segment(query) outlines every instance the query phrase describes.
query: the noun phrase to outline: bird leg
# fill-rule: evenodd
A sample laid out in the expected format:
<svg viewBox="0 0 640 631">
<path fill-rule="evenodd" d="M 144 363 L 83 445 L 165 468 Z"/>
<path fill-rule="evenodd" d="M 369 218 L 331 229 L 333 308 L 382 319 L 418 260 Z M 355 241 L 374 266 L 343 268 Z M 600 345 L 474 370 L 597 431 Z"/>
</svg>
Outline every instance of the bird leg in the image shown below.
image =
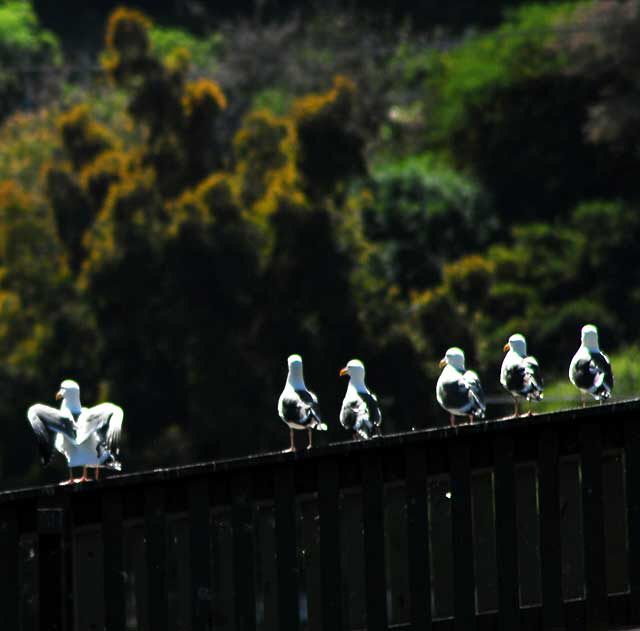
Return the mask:
<svg viewBox="0 0 640 631">
<path fill-rule="evenodd" d="M 533 416 L 532 405 L 532 400 L 529 400 L 529 408 L 527 414 L 529 417 Z"/>
<path fill-rule="evenodd" d="M 468 417 L 469 420 L 469 424 L 472 424 L 474 422 L 474 418 L 472 414 L 469 414 Z"/>
<path fill-rule="evenodd" d="M 581 403 L 583 408 L 587 407 L 586 406 L 586 404 L 584 392 L 581 391 L 580 393 L 581 397 Z"/>
<path fill-rule="evenodd" d="M 519 405 L 518 398 L 514 396 L 514 402 L 515 406 L 514 417 L 519 417 Z"/>
<path fill-rule="evenodd" d="M 101 468 L 97 467 L 95 469 L 95 480 L 98 481 L 100 476 L 100 469 Z"/>
<path fill-rule="evenodd" d="M 73 476 L 73 472 L 71 467 L 69 467 L 69 478 L 66 480 L 59 483 L 59 485 L 67 485 L 75 483 L 75 480 Z"/>
<path fill-rule="evenodd" d="M 296 450 L 295 448 L 294 435 L 294 431 L 291 427 L 290 430 L 290 447 L 282 451 L 286 452 L 292 452 Z"/>
<path fill-rule="evenodd" d="M 82 477 L 76 480 L 74 481 L 78 483 L 84 482 L 91 481 L 87 474 L 87 468 L 85 465 L 83 468 L 83 473 Z"/>
<path fill-rule="evenodd" d="M 312 437 L 313 436 L 311 428 L 308 428 L 308 442 L 307 449 L 311 449 L 312 447 L 313 440 Z"/>
<path fill-rule="evenodd" d="M 450 414 L 450 425 L 451 427 L 455 426 L 455 419 L 453 414 Z"/>
</svg>

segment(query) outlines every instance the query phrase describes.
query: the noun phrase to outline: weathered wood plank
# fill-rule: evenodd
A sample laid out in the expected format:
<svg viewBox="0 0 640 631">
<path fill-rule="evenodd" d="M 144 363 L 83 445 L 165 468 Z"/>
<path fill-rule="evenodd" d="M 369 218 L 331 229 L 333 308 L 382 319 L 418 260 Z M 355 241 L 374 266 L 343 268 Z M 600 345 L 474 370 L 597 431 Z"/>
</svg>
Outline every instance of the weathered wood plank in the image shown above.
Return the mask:
<svg viewBox="0 0 640 631">
<path fill-rule="evenodd" d="M 10 506 L 5 506 L 0 509 L 0 610 L 2 614 L 3 626 L 7 629 L 20 629 L 19 592 L 20 585 L 19 578 L 19 536 L 17 508 Z"/>
<path fill-rule="evenodd" d="M 581 427 L 582 487 L 585 563 L 586 611 L 586 628 L 590 631 L 600 631 L 608 628 L 608 624 L 605 546 L 602 483 L 602 438 L 599 423 L 586 423 Z"/>
<path fill-rule="evenodd" d="M 541 552 L 542 614 L 544 629 L 562 629 L 565 627 L 562 590 L 562 571 L 560 527 L 561 525 L 558 492 L 558 474 L 559 452 L 557 433 L 551 428 L 546 428 L 540 433 L 538 447 L 539 508 Z"/>
<path fill-rule="evenodd" d="M 384 489 L 380 457 L 378 451 L 374 451 L 361 455 L 361 462 L 364 538 L 366 602 L 367 614 L 367 631 L 387 631 L 388 618 L 386 596 L 387 591 L 385 557 L 384 514 Z"/>
<path fill-rule="evenodd" d="M 296 552 L 296 498 L 293 465 L 287 464 L 276 469 L 274 476 L 276 545 L 277 557 L 278 597 L 278 612 L 279 628 L 295 631 L 299 628 L 298 595 L 299 590 L 298 571 L 298 564 Z"/>
<path fill-rule="evenodd" d="M 514 441 L 510 435 L 498 435 L 494 442 L 494 450 L 495 476 L 494 480 L 495 498 L 495 517 L 496 557 L 498 574 L 499 624 L 500 631 L 518 631 L 520 627 L 519 596 L 517 521 L 516 510 L 514 456 Z"/>
<path fill-rule="evenodd" d="M 320 549 L 322 557 L 321 573 L 322 595 L 322 614 L 323 630 L 332 631 L 342 628 L 342 609 L 341 576 L 339 502 L 339 466 L 337 460 L 333 458 L 322 459 L 318 467 L 318 499 L 320 522 Z"/>
<path fill-rule="evenodd" d="M 169 616 L 168 605 L 166 534 L 165 501 L 163 488 L 157 485 L 152 485 L 145 490 L 145 549 L 148 591 L 147 596 L 147 618 L 149 622 L 149 631 L 169 631 L 168 626 Z"/>
<path fill-rule="evenodd" d="M 470 453 L 470 446 L 468 442 L 456 441 L 449 446 L 449 454 L 450 471 L 451 475 L 453 552 L 454 566 L 454 603 L 455 627 L 456 631 L 473 631 L 476 627 L 475 604 L 475 578 L 473 544 L 472 515 Z"/>
<path fill-rule="evenodd" d="M 233 542 L 234 578 L 235 622 L 237 631 L 255 631 L 256 625 L 256 615 L 254 561 L 253 512 L 251 474 L 247 472 L 241 471 L 233 475 L 231 481 Z"/>
<path fill-rule="evenodd" d="M 37 509 L 38 553 L 38 628 L 42 631 L 65 631 L 67 600 L 67 573 L 64 542 L 65 515 L 63 509 L 58 507 L 43 507 Z"/>
<path fill-rule="evenodd" d="M 190 604 L 191 630 L 196 631 L 208 631 L 211 627 L 211 581 L 210 570 L 211 548 L 211 535 L 208 479 L 203 477 L 191 480 L 188 485 L 188 515 L 189 539 Z"/>
<path fill-rule="evenodd" d="M 406 493 L 407 515 L 408 559 L 411 626 L 414 631 L 422 630 L 431 631 L 431 577 L 429 553 L 429 536 L 427 482 L 426 451 L 424 447 L 411 446 L 407 448 L 405 453 L 406 465 Z"/>
<path fill-rule="evenodd" d="M 103 571 L 104 577 L 104 603 L 105 627 L 106 631 L 121 631 L 126 628 L 125 609 L 124 560 L 123 555 L 123 511 L 121 495 L 117 491 L 109 490 L 103 494 L 101 506 L 102 512 Z"/>
<path fill-rule="evenodd" d="M 629 623 L 640 625 L 640 422 L 636 420 L 627 420 L 624 425 L 625 447 L 625 478 L 628 546 L 628 564 L 630 599 Z"/>
</svg>

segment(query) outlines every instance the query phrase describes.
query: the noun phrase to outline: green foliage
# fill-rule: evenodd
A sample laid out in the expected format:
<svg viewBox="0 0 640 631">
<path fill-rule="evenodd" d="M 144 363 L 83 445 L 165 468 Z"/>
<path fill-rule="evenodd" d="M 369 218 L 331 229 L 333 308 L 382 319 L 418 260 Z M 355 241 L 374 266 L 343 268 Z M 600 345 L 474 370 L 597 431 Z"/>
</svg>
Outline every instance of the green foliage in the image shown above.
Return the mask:
<svg viewBox="0 0 640 631">
<path fill-rule="evenodd" d="M 426 144 L 447 153 L 456 165 L 474 173 L 492 194 L 503 223 L 510 224 L 516 216 L 520 219 L 550 221 L 553 216 L 584 199 L 599 196 L 610 187 L 611 177 L 623 182 L 625 175 L 612 168 L 610 159 L 587 142 L 582 132 L 588 115 L 585 105 L 598 86 L 589 76 L 567 75 L 568 56 L 555 44 L 567 34 L 583 29 L 578 10 L 580 2 L 525 6 L 516 11 L 495 31 L 473 36 L 452 49 L 431 54 L 430 70 L 424 82 Z"/>
<path fill-rule="evenodd" d="M 487 245 L 496 232 L 497 221 L 490 208 L 486 194 L 478 183 L 438 161 L 430 153 L 376 165 L 373 171 L 372 202 L 364 209 L 365 227 L 370 238 L 381 243 L 383 257 L 389 281 L 399 285 L 405 292 L 434 285 L 440 280 L 443 263 L 466 253 L 478 250 Z"/>
<path fill-rule="evenodd" d="M 199 69 L 210 68 L 214 64 L 221 45 L 221 35 L 213 34 L 204 38 L 199 38 L 182 29 L 161 27 L 156 25 L 149 30 L 149 37 L 153 51 L 160 59 L 167 59 L 180 50 L 188 51 L 189 60 L 194 67 Z"/>
<path fill-rule="evenodd" d="M 140 12 L 118 8 L 109 19 L 103 63 L 105 82 L 67 85 L 47 109 L 12 115 L 0 129 L 0 343 L 3 379 L 14 403 L 0 402 L 0 421 L 15 422 L 15 401 L 41 400 L 65 376 L 79 379 L 88 402 L 99 393 L 121 403 L 127 411 L 128 466 L 167 464 L 280 447 L 287 432 L 277 419 L 274 405 L 283 383 L 288 353 L 303 354 L 307 379 L 317 391 L 330 426 L 329 440 L 343 437 L 334 420 L 343 394 L 335 372 L 352 356 L 364 357 L 370 381 L 382 397 L 388 431 L 439 422 L 432 393 L 439 359 L 448 346 L 461 345 L 491 394 L 500 390 L 496 377 L 506 337 L 517 330 L 525 334 L 549 382 L 564 376 L 585 320 L 598 324 L 605 348 L 615 350 L 638 341 L 634 325 L 640 315 L 640 277 L 635 265 L 640 234 L 633 152 L 591 137 L 592 107 L 607 100 L 599 87 L 622 88 L 623 67 L 610 59 L 617 49 L 630 61 L 635 16 L 626 2 L 606 11 L 583 3 L 532 5 L 511 13 L 497 29 L 453 39 L 396 27 L 383 29 L 348 16 L 272 25 L 219 25 L 224 37 L 198 38 L 176 29 L 156 27 Z M 605 11 L 625 40 L 608 49 L 602 30 L 588 35 L 599 47 L 591 53 L 575 39 L 561 42 L 592 11 Z M 620 395 L 633 363 L 613 356 Z M 622 119 L 617 138 L 634 137 L 632 118 Z M 22 473 L 24 457 L 6 466 Z"/>
<path fill-rule="evenodd" d="M 31 2 L 27 0 L 3 0 L 0 4 L 0 64 L 2 68 L 0 75 L 0 120 L 5 117 L 17 108 L 25 97 L 25 85 L 34 78 L 28 76 L 28 66 L 46 63 L 54 69 L 61 63 L 60 45 L 52 33 L 41 28 Z"/>
<path fill-rule="evenodd" d="M 26 190 L 34 192 L 41 189 L 41 174 L 43 167 L 51 158 L 57 146 L 58 142 L 55 113 L 47 109 L 42 109 L 36 112 L 28 113 L 21 112 L 14 114 L 4 121 L 0 128 L 0 181 L 9 180 L 17 182 Z"/>
<path fill-rule="evenodd" d="M 430 112 L 429 126 L 433 134 L 452 135 L 459 129 L 468 125 L 471 113 L 489 104 L 496 93 L 557 71 L 561 68 L 562 58 L 553 52 L 548 45 L 556 35 L 556 30 L 575 10 L 575 3 L 565 2 L 548 5 L 530 5 L 511 12 L 507 20 L 492 32 L 473 36 L 450 51 L 433 55 L 428 68 L 427 86 L 434 99 Z"/>
</svg>

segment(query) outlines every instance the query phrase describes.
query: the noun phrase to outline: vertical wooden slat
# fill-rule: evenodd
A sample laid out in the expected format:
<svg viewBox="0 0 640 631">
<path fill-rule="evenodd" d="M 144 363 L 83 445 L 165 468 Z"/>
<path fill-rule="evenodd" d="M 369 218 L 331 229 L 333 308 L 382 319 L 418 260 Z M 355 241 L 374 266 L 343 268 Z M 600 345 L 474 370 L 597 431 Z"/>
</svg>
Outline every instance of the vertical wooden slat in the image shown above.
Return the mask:
<svg viewBox="0 0 640 631">
<path fill-rule="evenodd" d="M 625 478 L 628 546 L 628 564 L 630 599 L 630 615 L 629 624 L 640 625 L 640 422 L 635 420 L 625 421 L 624 431 L 625 437 Z"/>
<path fill-rule="evenodd" d="M 598 631 L 608 629 L 606 570 L 604 524 L 602 485 L 602 440 L 600 426 L 595 423 L 589 423 L 582 426 L 581 431 L 582 453 L 582 479 L 586 592 L 586 619 L 588 631 Z"/>
<path fill-rule="evenodd" d="M 511 436 L 502 434 L 496 437 L 494 444 L 495 482 L 495 518 L 496 556 L 498 576 L 499 617 L 499 627 L 501 631 L 518 631 L 520 626 L 519 600 L 517 518 L 516 511 L 514 456 L 514 442 Z"/>
<path fill-rule="evenodd" d="M 98 525 L 90 527 L 84 526 L 74 530 L 73 537 L 73 560 L 71 565 L 73 576 L 73 598 L 74 610 L 72 615 L 74 622 L 74 631 L 92 631 L 96 629 L 105 629 L 105 593 L 103 555 L 103 541 L 101 527 Z"/>
<path fill-rule="evenodd" d="M 279 628 L 295 631 L 299 628 L 298 601 L 298 565 L 296 551 L 296 498 L 293 467 L 290 463 L 276 469 L 274 476 L 275 496 L 275 525 L 277 560 L 278 600 L 278 614 Z"/>
<path fill-rule="evenodd" d="M 558 468 L 559 452 L 557 434 L 553 429 L 545 429 L 540 433 L 538 458 L 539 472 L 539 495 L 541 558 L 542 610 L 544 629 L 564 629 L 564 616 L 562 592 L 562 580 L 561 539 L 560 530 L 561 526 L 558 493 Z"/>
<path fill-rule="evenodd" d="M 384 492 L 382 471 L 379 452 L 374 451 L 361 455 L 361 468 L 364 538 L 366 603 L 367 613 L 367 631 L 387 631 L 387 593 L 385 559 L 384 514 Z"/>
<path fill-rule="evenodd" d="M 405 452 L 406 472 L 407 531 L 408 541 L 408 558 L 411 628 L 415 631 L 422 630 L 431 631 L 431 610 L 429 540 L 426 456 L 425 447 L 409 446 Z"/>
<path fill-rule="evenodd" d="M 451 475 L 453 555 L 454 565 L 454 613 L 455 617 L 454 628 L 458 631 L 473 631 L 475 627 L 475 577 L 473 545 L 470 467 L 470 445 L 466 443 L 455 443 L 450 445 L 449 452 L 450 471 Z"/>
<path fill-rule="evenodd" d="M 122 503 L 119 491 L 106 491 L 102 497 L 102 525 L 103 557 L 105 616 L 105 631 L 122 631 L 125 627 L 125 605 L 123 541 Z"/>
<path fill-rule="evenodd" d="M 342 628 L 341 571 L 340 548 L 339 493 L 339 468 L 338 463 L 334 458 L 322 460 L 318 468 L 318 492 L 320 523 L 320 547 L 322 559 L 321 568 L 322 596 L 322 612 L 323 630 L 332 631 Z"/>
<path fill-rule="evenodd" d="M 211 591 L 210 560 L 211 550 L 210 527 L 209 490 L 207 478 L 197 478 L 189 481 L 188 492 L 189 557 L 190 585 L 190 602 L 191 630 L 196 631 L 208 631 L 211 627 Z"/>
<path fill-rule="evenodd" d="M 66 553 L 63 541 L 63 535 L 65 515 L 62 508 L 44 508 L 38 508 L 38 593 L 39 599 L 38 626 L 41 631 L 64 631 L 66 614 L 67 598 L 67 570 L 65 560 Z"/>
<path fill-rule="evenodd" d="M 148 591 L 147 596 L 147 618 L 149 622 L 149 631 L 168 631 L 169 616 L 166 559 L 166 527 L 164 489 L 159 486 L 149 486 L 145 492 L 145 547 Z"/>
<path fill-rule="evenodd" d="M 253 519 L 251 476 L 246 472 L 239 472 L 234 474 L 231 481 L 233 542 L 235 619 L 237 631 L 254 631 L 256 627 L 254 556 Z"/>
<path fill-rule="evenodd" d="M 19 535 L 17 513 L 16 508 L 11 506 L 3 506 L 0 510 L 0 608 L 2 614 L 2 626 L 7 629 L 20 629 L 19 613 L 20 609 L 19 588 L 20 584 L 19 577 Z"/>
</svg>

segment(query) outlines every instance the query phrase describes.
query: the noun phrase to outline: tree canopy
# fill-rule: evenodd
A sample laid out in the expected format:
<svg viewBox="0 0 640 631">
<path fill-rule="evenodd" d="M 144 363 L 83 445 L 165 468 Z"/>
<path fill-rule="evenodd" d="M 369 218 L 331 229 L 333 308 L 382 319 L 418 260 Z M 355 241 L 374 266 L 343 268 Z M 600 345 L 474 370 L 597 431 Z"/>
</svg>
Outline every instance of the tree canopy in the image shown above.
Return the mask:
<svg viewBox="0 0 640 631">
<path fill-rule="evenodd" d="M 125 408 L 125 464 L 131 469 L 280 448 L 287 437 L 275 409 L 291 352 L 303 355 L 307 382 L 317 393 L 329 425 L 328 440 L 343 437 L 336 417 L 344 388 L 336 373 L 353 356 L 366 362 L 367 379 L 381 396 L 386 432 L 447 422 L 435 408 L 434 385 L 440 358 L 448 346 L 462 346 L 489 393 L 499 394 L 498 373 L 502 346 L 511 332 L 524 332 L 547 377 L 564 379 L 584 322 L 598 323 L 604 348 L 616 350 L 639 343 L 633 325 L 640 313 L 639 273 L 632 263 L 640 244 L 636 100 L 633 71 L 639 5 L 629 0 L 619 3 L 569 2 L 521 6 L 491 28 L 447 32 L 392 21 L 385 31 L 354 13 L 320 12 L 303 23 L 294 17 L 280 24 L 223 23 L 208 33 L 187 32 L 175 24 L 157 24 L 138 10 L 118 7 L 108 17 L 98 73 L 88 86 L 63 73 L 45 99 L 24 104 L 25 81 L 15 74 L 0 133 L 0 344 L 7 397 L 0 402 L 0 419 L 15 430 L 15 445 L 0 447 L 5 481 L 46 479 L 35 461 L 25 470 L 33 440 L 23 415 L 31 402 L 50 400 L 62 378 L 76 378 L 86 401 L 109 398 Z M 39 24 L 30 3 L 0 2 L 0 49 L 31 56 L 32 63 L 62 64 L 64 45 Z"/>
</svg>

